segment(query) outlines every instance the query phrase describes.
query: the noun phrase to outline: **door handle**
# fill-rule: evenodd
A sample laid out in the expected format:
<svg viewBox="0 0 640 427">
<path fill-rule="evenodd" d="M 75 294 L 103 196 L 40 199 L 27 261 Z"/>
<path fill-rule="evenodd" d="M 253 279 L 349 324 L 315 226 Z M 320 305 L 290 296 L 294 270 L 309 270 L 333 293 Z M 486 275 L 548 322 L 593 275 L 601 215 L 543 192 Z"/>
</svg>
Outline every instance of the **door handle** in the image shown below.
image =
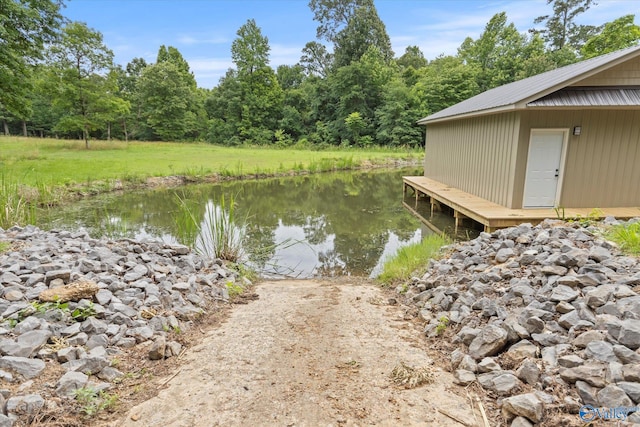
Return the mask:
<svg viewBox="0 0 640 427">
<path fill-rule="evenodd" d="M 556 169 L 555 172 L 555 177 L 559 177 L 559 169 Z"/>
</svg>

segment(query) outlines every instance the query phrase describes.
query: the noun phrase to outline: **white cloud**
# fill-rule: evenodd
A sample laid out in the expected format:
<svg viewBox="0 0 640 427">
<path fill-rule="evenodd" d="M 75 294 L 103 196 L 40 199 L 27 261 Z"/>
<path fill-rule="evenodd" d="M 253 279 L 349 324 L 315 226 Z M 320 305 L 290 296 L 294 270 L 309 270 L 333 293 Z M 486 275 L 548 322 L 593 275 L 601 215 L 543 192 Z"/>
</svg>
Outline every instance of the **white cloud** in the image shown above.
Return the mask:
<svg viewBox="0 0 640 427">
<path fill-rule="evenodd" d="M 181 44 L 191 46 L 191 45 L 206 44 L 210 44 L 214 45 L 219 44 L 225 44 L 229 43 L 229 39 L 225 37 L 212 35 L 208 34 L 184 34 L 177 37 L 177 42 Z"/>
<path fill-rule="evenodd" d="M 299 62 L 302 50 L 304 46 L 297 46 L 277 44 L 272 44 L 270 53 L 270 65 L 275 68 L 280 65 L 293 65 Z"/>
</svg>

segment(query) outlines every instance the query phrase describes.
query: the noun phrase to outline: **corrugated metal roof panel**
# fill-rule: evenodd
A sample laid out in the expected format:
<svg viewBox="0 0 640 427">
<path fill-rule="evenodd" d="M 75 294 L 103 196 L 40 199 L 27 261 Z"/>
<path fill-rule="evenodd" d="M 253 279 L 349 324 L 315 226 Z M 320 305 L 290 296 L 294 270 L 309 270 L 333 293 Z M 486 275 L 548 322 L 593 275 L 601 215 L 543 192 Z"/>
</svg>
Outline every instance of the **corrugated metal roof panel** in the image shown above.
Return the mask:
<svg viewBox="0 0 640 427">
<path fill-rule="evenodd" d="M 569 88 L 558 91 L 527 104 L 527 106 L 534 107 L 599 107 L 612 106 L 640 106 L 640 89 L 626 89 L 622 88 L 610 89 L 573 89 Z"/>
<path fill-rule="evenodd" d="M 518 81 L 494 88 L 419 120 L 418 123 L 423 124 L 436 120 L 503 107 L 512 106 L 519 102 L 526 100 L 538 94 L 544 96 L 545 92 L 562 84 L 571 82 L 592 71 L 600 68 L 620 58 L 627 56 L 633 57 L 640 54 L 640 45 L 603 55 L 553 70 Z"/>
</svg>

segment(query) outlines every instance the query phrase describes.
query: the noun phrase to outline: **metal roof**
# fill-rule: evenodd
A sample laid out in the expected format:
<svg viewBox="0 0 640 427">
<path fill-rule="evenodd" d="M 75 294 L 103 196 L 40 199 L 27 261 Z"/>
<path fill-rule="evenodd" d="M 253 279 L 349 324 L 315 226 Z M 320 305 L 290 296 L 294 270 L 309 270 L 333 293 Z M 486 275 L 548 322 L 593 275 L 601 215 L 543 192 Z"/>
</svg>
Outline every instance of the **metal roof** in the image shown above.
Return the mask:
<svg viewBox="0 0 640 427">
<path fill-rule="evenodd" d="M 610 107 L 631 106 L 640 107 L 640 88 L 579 88 L 566 88 L 528 103 L 526 107 Z"/>
<path fill-rule="evenodd" d="M 511 83 L 488 90 L 480 94 L 438 112 L 419 120 L 417 124 L 427 124 L 431 122 L 451 120 L 456 118 L 473 116 L 495 111 L 513 110 L 517 108 L 525 108 L 527 103 L 547 95 L 564 87 L 571 85 L 592 75 L 607 69 L 627 60 L 640 55 L 640 45 L 603 55 L 553 70 Z"/>
</svg>

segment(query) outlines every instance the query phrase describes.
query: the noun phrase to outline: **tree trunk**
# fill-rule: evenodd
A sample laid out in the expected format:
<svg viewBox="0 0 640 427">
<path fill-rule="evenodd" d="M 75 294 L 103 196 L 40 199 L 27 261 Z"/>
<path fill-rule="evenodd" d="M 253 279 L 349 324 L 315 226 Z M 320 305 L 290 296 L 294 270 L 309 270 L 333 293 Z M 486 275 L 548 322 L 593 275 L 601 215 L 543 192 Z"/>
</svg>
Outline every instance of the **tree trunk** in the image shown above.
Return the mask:
<svg viewBox="0 0 640 427">
<path fill-rule="evenodd" d="M 84 137 L 86 149 L 88 149 L 90 148 L 89 141 L 89 133 L 87 128 L 85 127 L 83 131 L 83 135 Z"/>
<path fill-rule="evenodd" d="M 9 131 L 8 123 L 7 123 L 6 119 L 1 120 L 3 121 L 4 135 L 9 136 L 10 132 Z"/>
<path fill-rule="evenodd" d="M 110 141 L 111 141 L 111 124 L 109 121 L 107 124 L 107 140 Z"/>
<path fill-rule="evenodd" d="M 126 121 L 127 120 L 123 119 L 123 131 L 125 138 L 125 142 L 128 142 L 128 135 L 127 130 Z"/>
<path fill-rule="evenodd" d="M 26 137 L 28 136 L 26 121 L 24 119 L 22 122 L 23 132 L 23 136 Z"/>
</svg>

